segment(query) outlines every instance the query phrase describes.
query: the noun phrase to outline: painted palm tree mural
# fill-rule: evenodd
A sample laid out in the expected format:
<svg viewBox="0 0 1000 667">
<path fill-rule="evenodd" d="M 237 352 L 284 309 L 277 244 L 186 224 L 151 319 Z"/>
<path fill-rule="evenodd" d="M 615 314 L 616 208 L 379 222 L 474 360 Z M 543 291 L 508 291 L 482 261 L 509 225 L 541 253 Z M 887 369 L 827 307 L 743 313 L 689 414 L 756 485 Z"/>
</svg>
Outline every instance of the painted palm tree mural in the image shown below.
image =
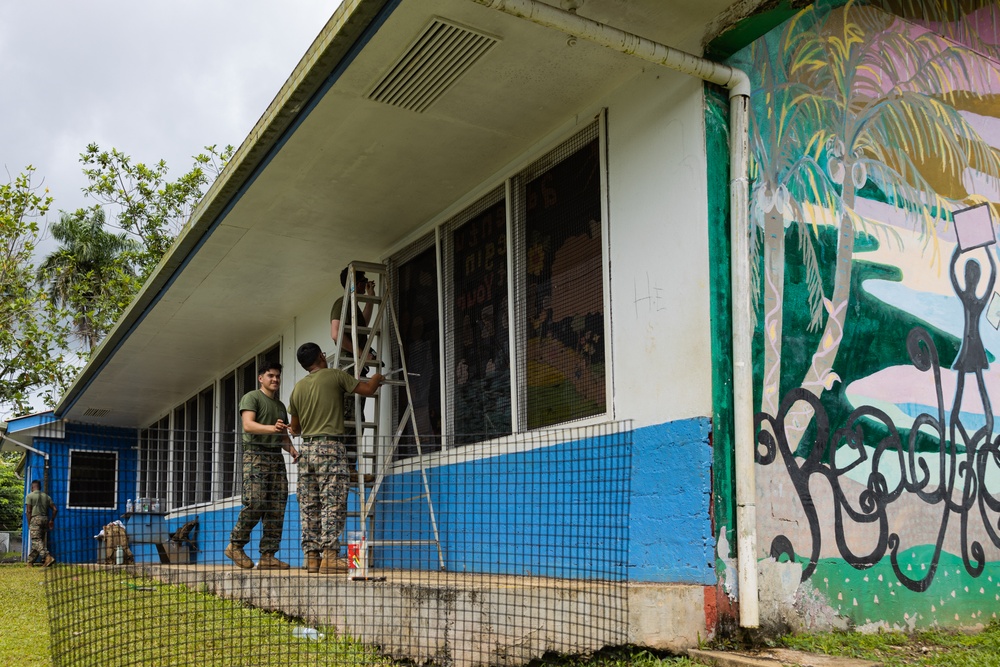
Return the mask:
<svg viewBox="0 0 1000 667">
<path fill-rule="evenodd" d="M 730 60 L 752 76 L 752 216 L 757 228 L 752 265 L 757 268 L 759 396 L 758 433 L 759 544 L 775 559 L 801 562 L 803 582 L 820 574 L 839 612 L 858 617 L 929 590 L 937 577 L 979 577 L 993 565 L 1000 586 L 1000 440 L 994 432 L 990 388 L 1000 396 L 1000 376 L 989 373 L 989 364 L 1000 351 L 1000 295 L 994 303 L 997 205 L 1000 201 L 1000 8 L 984 0 L 883 0 L 878 2 L 816 3 Z M 956 237 L 954 212 L 979 204 L 988 217 L 967 228 L 986 235 L 978 245 Z M 889 588 L 860 602 L 852 594 L 851 571 L 872 569 Z M 938 618 L 944 598 L 934 604 L 921 603 L 928 617 Z M 898 607 L 899 621 L 912 625 L 918 618 Z"/>
<path fill-rule="evenodd" d="M 976 84 L 996 80 L 994 71 L 973 50 L 911 25 L 880 9 L 851 2 L 839 9 L 813 5 L 787 24 L 776 46 L 770 47 L 766 39 L 751 47 L 755 71 L 761 74 L 755 97 L 752 144 L 757 178 L 754 186 L 753 213 L 761 229 L 766 254 L 763 277 L 765 357 L 761 410 L 773 414 L 779 399 L 786 221 L 795 223 L 809 288 L 810 328 L 823 327 L 820 342 L 800 386 L 817 396 L 841 379 L 832 369 L 841 343 L 848 304 L 857 231 L 869 230 L 891 242 L 896 231 L 864 216 L 856 206 L 857 192 L 870 184 L 878 188 L 934 246 L 937 226 L 971 193 L 939 192 L 924 174 L 929 168 L 957 180 L 971 167 L 993 176 L 1000 174 L 1000 162 L 995 151 L 947 100 L 962 92 L 976 95 Z M 825 294 L 811 235 L 821 223 L 838 227 L 833 287 Z M 810 420 L 810 410 L 805 404 L 792 412 L 789 436 L 794 450 Z"/>
</svg>

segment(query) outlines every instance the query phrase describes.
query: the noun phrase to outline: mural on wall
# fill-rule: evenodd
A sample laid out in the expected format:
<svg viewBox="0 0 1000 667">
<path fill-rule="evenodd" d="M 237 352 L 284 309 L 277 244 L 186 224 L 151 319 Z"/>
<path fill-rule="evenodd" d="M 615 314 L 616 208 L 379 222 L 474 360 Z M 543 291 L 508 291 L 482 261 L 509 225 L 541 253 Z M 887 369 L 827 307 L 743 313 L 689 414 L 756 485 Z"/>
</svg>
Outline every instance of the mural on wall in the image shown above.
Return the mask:
<svg viewBox="0 0 1000 667">
<path fill-rule="evenodd" d="M 995 397 L 1000 396 L 1000 294 L 996 294 L 997 209 L 1000 199 L 1000 9 L 992 2 L 886 0 L 878 2 L 816 3 L 730 59 L 754 79 L 751 115 L 753 255 L 758 318 L 754 349 L 760 410 L 757 417 L 759 555 L 802 563 L 802 578 L 829 594 L 839 610 L 861 622 L 892 617 L 883 609 L 899 589 L 924 595 L 940 577 L 986 578 L 981 594 L 1000 601 L 1000 437 L 994 430 Z M 845 567 L 871 571 L 885 591 L 882 603 L 868 589 L 860 603 Z M 919 622 L 941 621 L 943 600 L 920 603 Z M 900 622 L 917 623 L 916 608 L 899 614 Z"/>
</svg>

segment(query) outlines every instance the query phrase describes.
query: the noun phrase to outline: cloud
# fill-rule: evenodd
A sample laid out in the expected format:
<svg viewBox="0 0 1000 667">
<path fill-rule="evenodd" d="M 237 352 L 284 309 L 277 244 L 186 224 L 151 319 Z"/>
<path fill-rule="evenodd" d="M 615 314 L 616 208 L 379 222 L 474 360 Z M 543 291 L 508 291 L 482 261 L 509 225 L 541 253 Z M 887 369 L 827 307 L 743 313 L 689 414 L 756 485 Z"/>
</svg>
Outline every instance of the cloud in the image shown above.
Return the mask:
<svg viewBox="0 0 1000 667">
<path fill-rule="evenodd" d="M 93 141 L 105 148 L 117 147 L 142 162 L 166 160 L 174 177 L 190 168 L 191 158 L 207 144 L 240 144 L 338 5 L 338 0 L 143 0 L 97 0 L 64 2 L 9 2 L 0 7 L 0 164 L 12 177 L 29 164 L 36 166 L 36 184 L 43 180 L 55 200 L 50 219 L 55 219 L 58 209 L 71 210 L 89 203 L 80 193 L 85 183 L 77 157 Z"/>
</svg>

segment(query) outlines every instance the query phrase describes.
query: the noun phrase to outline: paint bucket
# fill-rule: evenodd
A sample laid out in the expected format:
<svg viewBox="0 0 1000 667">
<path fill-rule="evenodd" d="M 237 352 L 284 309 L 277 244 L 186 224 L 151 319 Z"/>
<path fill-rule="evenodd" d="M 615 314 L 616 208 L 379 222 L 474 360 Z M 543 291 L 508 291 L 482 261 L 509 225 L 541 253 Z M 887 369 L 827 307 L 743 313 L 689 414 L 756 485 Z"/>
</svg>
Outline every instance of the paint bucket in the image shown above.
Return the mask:
<svg viewBox="0 0 1000 667">
<path fill-rule="evenodd" d="M 368 574 L 368 559 L 366 539 L 364 534 L 359 531 L 348 532 L 348 579 L 358 579 L 367 578 Z"/>
</svg>

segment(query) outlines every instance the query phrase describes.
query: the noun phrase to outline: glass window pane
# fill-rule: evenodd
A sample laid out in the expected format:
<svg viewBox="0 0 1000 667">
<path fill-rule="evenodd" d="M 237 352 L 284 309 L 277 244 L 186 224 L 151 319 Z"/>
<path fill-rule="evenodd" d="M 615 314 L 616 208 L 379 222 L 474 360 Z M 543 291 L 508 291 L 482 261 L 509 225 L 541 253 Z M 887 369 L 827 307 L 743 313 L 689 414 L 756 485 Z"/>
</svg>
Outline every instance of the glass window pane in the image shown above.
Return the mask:
<svg viewBox="0 0 1000 667">
<path fill-rule="evenodd" d="M 70 460 L 68 506 L 79 508 L 116 508 L 116 490 L 117 454 L 113 452 L 78 451 L 70 451 Z"/>
<path fill-rule="evenodd" d="M 221 432 L 220 436 L 221 448 L 221 498 L 233 497 L 236 477 L 236 420 L 237 416 L 236 373 L 231 373 L 222 380 L 221 386 L 220 417 Z"/>
<path fill-rule="evenodd" d="M 420 437 L 422 453 L 440 450 L 441 422 L 441 397 L 439 329 L 436 251 L 433 245 L 415 257 L 399 266 L 397 282 L 398 286 L 399 322 L 409 377 L 410 391 L 413 397 L 413 419 Z M 396 458 L 405 458 L 418 454 L 412 440 L 413 429 L 410 425 L 400 442 Z M 401 386 L 396 393 L 400 415 L 407 405 L 406 392 Z"/>
<path fill-rule="evenodd" d="M 172 436 L 172 461 L 173 499 L 176 507 L 181 507 L 185 505 L 184 498 L 184 487 L 185 473 L 184 469 L 185 459 L 185 407 L 183 404 L 174 409 L 173 413 Z"/>
<path fill-rule="evenodd" d="M 458 445 L 511 434 L 510 368 L 508 361 L 507 303 L 506 222 L 505 200 L 501 200 L 455 230 L 453 237 L 453 312 L 456 329 L 453 339 L 455 403 L 454 407 L 455 441 Z"/>
<path fill-rule="evenodd" d="M 193 505 L 196 501 L 196 495 L 195 491 L 197 475 L 197 400 L 195 396 L 187 401 L 186 408 L 185 438 L 184 481 L 184 505 Z"/>
<path fill-rule="evenodd" d="M 157 469 L 157 484 L 155 497 L 159 498 L 165 505 L 167 501 L 169 477 L 169 416 L 164 416 L 156 426 L 156 432 L 157 436 L 156 447 L 159 461 Z"/>
<path fill-rule="evenodd" d="M 528 183 L 525 189 L 525 329 L 527 333 L 526 358 L 526 408 L 528 428 L 536 428 L 603 413 L 606 409 L 605 394 L 604 315 L 601 224 L 601 190 L 599 140 L 594 139 Z"/>
<path fill-rule="evenodd" d="M 213 443 L 214 388 L 210 387 L 202 391 L 199 395 L 199 419 L 198 440 L 199 461 L 198 478 L 198 502 L 211 502 L 212 496 Z"/>
</svg>

